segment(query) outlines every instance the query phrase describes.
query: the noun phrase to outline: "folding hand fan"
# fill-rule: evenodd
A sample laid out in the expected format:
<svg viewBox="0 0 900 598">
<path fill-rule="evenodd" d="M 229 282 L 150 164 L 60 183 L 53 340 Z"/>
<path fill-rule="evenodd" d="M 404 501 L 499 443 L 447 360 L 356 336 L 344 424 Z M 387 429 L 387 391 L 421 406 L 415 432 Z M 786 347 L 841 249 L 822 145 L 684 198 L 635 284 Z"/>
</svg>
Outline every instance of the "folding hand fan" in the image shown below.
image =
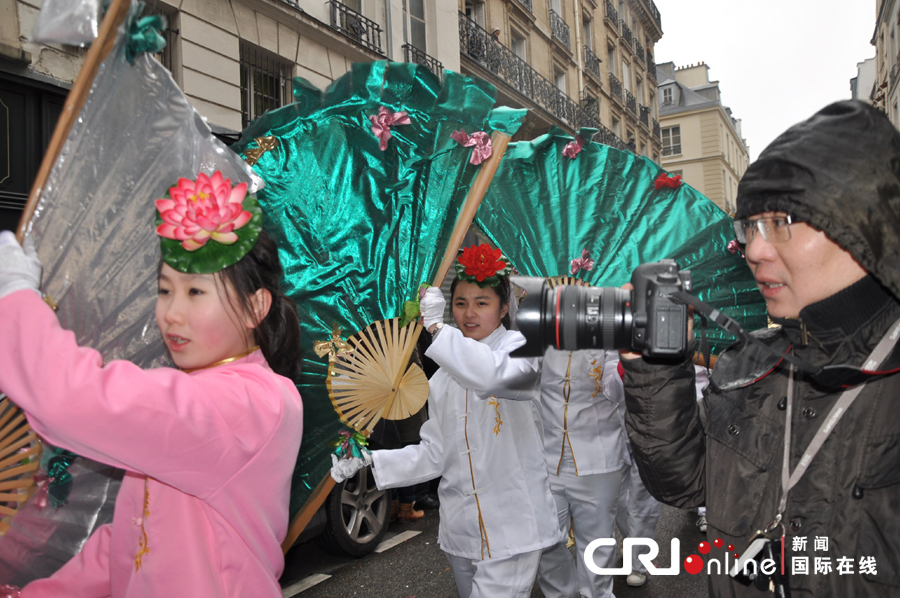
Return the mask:
<svg viewBox="0 0 900 598">
<path fill-rule="evenodd" d="M 15 515 L 35 490 L 34 475 L 38 468 L 41 448 L 36 435 L 25 420 L 25 415 L 4 396 L 0 394 L 0 450 L 0 535 L 5 534 L 9 528 L 9 519 Z"/>
<path fill-rule="evenodd" d="M 475 221 L 523 275 L 546 277 L 571 274 L 574 259 L 581 269 L 576 276 L 595 286 L 619 287 L 630 280 L 633 270 L 641 263 L 672 259 L 693 274 L 695 296 L 738 320 L 748 330 L 766 326 L 765 303 L 743 258 L 728 249 L 733 236 L 731 218 L 711 201 L 680 180 L 666 175 L 659 166 L 647 158 L 593 142 L 580 145 L 556 128 L 549 133 L 531 141 L 510 144 Z M 732 342 L 729 333 L 712 328 L 707 332 L 714 354 Z M 579 137 L 590 139 L 589 129 Z"/>
</svg>

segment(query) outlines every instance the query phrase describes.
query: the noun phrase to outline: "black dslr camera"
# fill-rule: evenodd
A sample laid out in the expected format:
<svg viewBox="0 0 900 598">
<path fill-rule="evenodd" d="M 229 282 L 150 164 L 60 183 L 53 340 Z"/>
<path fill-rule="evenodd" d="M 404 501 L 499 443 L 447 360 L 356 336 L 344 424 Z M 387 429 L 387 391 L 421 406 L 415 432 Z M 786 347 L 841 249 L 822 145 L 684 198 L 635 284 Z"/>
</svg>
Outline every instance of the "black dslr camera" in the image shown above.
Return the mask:
<svg viewBox="0 0 900 598">
<path fill-rule="evenodd" d="M 542 356 L 546 347 L 551 346 L 561 350 L 577 350 L 595 348 L 608 350 L 629 349 L 640 352 L 646 357 L 682 357 L 689 352 L 688 327 L 689 316 L 688 306 L 673 299 L 670 294 L 680 291 L 691 292 L 691 271 L 680 271 L 674 260 L 663 260 L 659 262 L 642 264 L 634 272 L 632 278 L 633 291 L 618 288 L 563 285 L 552 287 L 546 279 L 531 277 L 513 277 L 512 282 L 525 290 L 526 295 L 519 305 L 516 319 L 519 329 L 526 338 L 526 344 L 512 353 L 513 357 L 531 357 Z"/>
</svg>

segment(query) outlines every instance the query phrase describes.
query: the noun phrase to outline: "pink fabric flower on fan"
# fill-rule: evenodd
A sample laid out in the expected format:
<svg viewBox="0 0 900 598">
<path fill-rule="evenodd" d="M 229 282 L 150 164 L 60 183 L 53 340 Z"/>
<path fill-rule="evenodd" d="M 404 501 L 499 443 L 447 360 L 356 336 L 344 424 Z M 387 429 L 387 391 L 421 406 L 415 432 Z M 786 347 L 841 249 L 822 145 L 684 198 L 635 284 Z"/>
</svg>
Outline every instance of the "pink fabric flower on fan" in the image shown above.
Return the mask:
<svg viewBox="0 0 900 598">
<path fill-rule="evenodd" d="M 482 131 L 474 132 L 471 136 L 460 130 L 451 132 L 450 137 L 465 147 L 473 147 L 472 153 L 469 162 L 474 165 L 479 165 L 492 155 L 492 142 L 490 136 L 486 133 Z"/>
<path fill-rule="evenodd" d="M 232 187 L 230 179 L 225 178 L 218 170 L 210 177 L 203 173 L 198 174 L 196 181 L 185 178 L 179 179 L 177 185 L 169 189 L 169 198 L 156 200 L 155 204 L 163 221 L 156 230 L 160 236 L 179 241 L 185 250 L 194 251 L 204 246 L 210 239 L 226 245 L 234 244 L 239 238 L 234 231 L 246 225 L 252 219 L 252 214 L 242 208 L 247 192 L 247 183 Z"/>
<path fill-rule="evenodd" d="M 562 154 L 566 157 L 570 159 L 574 159 L 582 150 L 586 142 L 584 138 L 580 136 L 576 136 L 575 140 L 568 143 L 563 149 Z"/>
<path fill-rule="evenodd" d="M 741 257 L 745 257 L 743 252 L 741 249 L 740 245 L 737 240 L 733 239 L 727 245 L 727 250 L 732 254 L 740 253 Z"/>
<path fill-rule="evenodd" d="M 394 113 L 385 107 L 381 106 L 377 115 L 370 115 L 369 118 L 373 124 L 371 128 L 372 133 L 380 140 L 379 149 L 383 152 L 387 147 L 388 141 L 392 136 L 390 126 L 399 125 L 412 124 L 406 111 L 402 111 Z"/>
<path fill-rule="evenodd" d="M 581 258 L 576 258 L 571 261 L 571 274 L 575 275 L 579 270 L 592 271 L 595 261 L 589 257 L 589 253 L 587 249 L 583 249 Z"/>
</svg>

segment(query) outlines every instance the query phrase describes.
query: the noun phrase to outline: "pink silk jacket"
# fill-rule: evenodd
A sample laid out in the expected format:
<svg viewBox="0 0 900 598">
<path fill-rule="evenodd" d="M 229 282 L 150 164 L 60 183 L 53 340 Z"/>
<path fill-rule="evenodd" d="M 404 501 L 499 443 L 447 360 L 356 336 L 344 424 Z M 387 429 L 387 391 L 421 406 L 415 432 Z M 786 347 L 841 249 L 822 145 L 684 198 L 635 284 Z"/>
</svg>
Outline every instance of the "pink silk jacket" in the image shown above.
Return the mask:
<svg viewBox="0 0 900 598">
<path fill-rule="evenodd" d="M 73 332 L 62 329 L 55 315 L 36 293 L 24 290 L 0 299 L 0 388 L 23 409 L 36 432 L 55 445 L 127 471 L 117 498 L 113 522 L 98 529 L 74 558 L 50 578 L 34 581 L 22 589 L 24 598 L 67 596 L 72 598 L 129 597 L 166 598 L 281 597 L 278 579 L 285 565 L 280 545 L 286 535 L 291 478 L 302 435 L 302 402 L 294 384 L 271 371 L 260 351 L 226 364 L 189 373 L 169 368 L 144 370 L 122 359 L 104 365 L 98 351 L 77 346 Z"/>
</svg>

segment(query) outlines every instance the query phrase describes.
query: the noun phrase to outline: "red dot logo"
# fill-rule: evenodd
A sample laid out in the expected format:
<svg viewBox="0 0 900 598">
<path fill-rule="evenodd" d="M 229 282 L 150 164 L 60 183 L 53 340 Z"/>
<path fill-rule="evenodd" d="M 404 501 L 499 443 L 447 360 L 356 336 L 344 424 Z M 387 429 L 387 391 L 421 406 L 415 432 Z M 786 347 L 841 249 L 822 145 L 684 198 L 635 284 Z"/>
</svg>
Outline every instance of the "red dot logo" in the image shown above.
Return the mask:
<svg viewBox="0 0 900 598">
<path fill-rule="evenodd" d="M 702 542 L 698 544 L 698 550 L 701 554 L 705 554 L 704 555 L 709 553 L 711 549 L 711 547 L 709 543 L 705 541 Z"/>
<path fill-rule="evenodd" d="M 733 551 L 734 550 L 734 546 L 731 544 L 730 543 L 727 547 L 728 552 L 729 551 Z"/>
<path fill-rule="evenodd" d="M 723 546 L 723 542 L 721 539 L 717 538 L 716 538 L 713 543 L 715 547 L 720 548 Z"/>
<path fill-rule="evenodd" d="M 703 562 L 701 557 L 697 555 L 689 555 L 684 561 L 684 567 L 687 572 L 692 575 L 700 573 L 703 569 Z"/>
</svg>

